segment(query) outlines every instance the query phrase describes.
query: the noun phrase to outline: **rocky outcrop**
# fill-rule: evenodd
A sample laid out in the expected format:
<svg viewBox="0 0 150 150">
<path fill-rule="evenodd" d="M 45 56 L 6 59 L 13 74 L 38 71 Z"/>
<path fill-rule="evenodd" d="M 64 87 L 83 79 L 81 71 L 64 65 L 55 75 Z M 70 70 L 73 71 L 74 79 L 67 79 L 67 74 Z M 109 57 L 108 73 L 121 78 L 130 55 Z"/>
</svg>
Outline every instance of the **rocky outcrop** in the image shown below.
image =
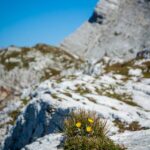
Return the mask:
<svg viewBox="0 0 150 150">
<path fill-rule="evenodd" d="M 79 29 L 64 40 L 61 45 L 62 48 L 78 55 L 87 59 L 91 60 L 95 59 L 99 59 L 106 54 L 112 57 L 119 57 L 129 59 L 134 56 L 136 56 L 136 52 L 143 50 L 143 48 L 150 48 L 150 25 L 149 27 L 150 21 L 150 4 L 149 0 L 100 0 L 97 5 L 93 14 L 89 20 L 82 25 Z"/>
<path fill-rule="evenodd" d="M 63 126 L 63 122 L 64 118 L 68 115 L 69 111 L 70 110 L 64 109 L 63 109 L 52 104 L 50 100 L 48 101 L 44 99 L 40 100 L 41 99 L 34 99 L 33 102 L 30 103 L 19 117 L 17 121 L 15 126 L 12 128 L 10 133 L 6 139 L 4 143 L 3 150 L 18 150 L 22 148 L 26 145 L 31 143 L 37 139 L 51 133 L 55 133 L 59 131 L 62 131 Z"/>
<path fill-rule="evenodd" d="M 83 61 L 74 55 L 71 55 L 65 51 L 57 47 L 52 46 L 44 44 L 38 44 L 33 47 L 21 47 L 11 46 L 5 49 L 0 49 L 0 146 L 2 142 L 9 126 L 10 125 L 14 125 L 14 123 L 23 106 L 26 105 L 31 96 L 25 97 L 23 95 L 29 92 L 33 88 L 43 81 L 50 79 L 56 79 L 60 80 L 64 75 L 66 76 L 70 74 L 76 74 L 83 66 Z"/>
</svg>

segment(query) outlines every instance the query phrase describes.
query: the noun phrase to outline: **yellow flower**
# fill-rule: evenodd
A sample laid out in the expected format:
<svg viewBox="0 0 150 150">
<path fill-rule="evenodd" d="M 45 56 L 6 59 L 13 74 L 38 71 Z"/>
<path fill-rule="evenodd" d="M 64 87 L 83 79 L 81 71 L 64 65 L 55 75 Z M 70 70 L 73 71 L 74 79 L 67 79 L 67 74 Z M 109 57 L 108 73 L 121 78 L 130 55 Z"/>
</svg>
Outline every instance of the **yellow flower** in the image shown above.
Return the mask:
<svg viewBox="0 0 150 150">
<path fill-rule="evenodd" d="M 77 122 L 76 125 L 76 127 L 80 128 L 81 126 L 81 122 Z"/>
<path fill-rule="evenodd" d="M 91 132 L 92 130 L 93 129 L 89 126 L 87 126 L 86 129 L 87 132 Z"/>
<path fill-rule="evenodd" d="M 90 118 L 88 118 L 88 120 L 90 123 L 94 123 L 94 120 Z"/>
</svg>

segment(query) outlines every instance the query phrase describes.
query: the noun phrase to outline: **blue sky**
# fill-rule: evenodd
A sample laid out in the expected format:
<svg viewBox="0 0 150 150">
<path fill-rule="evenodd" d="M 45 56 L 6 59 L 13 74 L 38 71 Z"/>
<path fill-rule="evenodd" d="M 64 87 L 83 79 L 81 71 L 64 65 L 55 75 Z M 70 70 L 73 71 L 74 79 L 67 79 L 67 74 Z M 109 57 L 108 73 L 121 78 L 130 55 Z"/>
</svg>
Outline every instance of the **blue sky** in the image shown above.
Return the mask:
<svg viewBox="0 0 150 150">
<path fill-rule="evenodd" d="M 44 43 L 57 45 L 60 42 L 68 35 L 78 28 L 80 25 L 90 17 L 97 2 L 97 0 L 0 0 L 0 7 L 1 5 L 0 14 L 0 47 L 5 47 L 10 45 L 25 46 L 31 46 L 37 43 Z"/>
</svg>

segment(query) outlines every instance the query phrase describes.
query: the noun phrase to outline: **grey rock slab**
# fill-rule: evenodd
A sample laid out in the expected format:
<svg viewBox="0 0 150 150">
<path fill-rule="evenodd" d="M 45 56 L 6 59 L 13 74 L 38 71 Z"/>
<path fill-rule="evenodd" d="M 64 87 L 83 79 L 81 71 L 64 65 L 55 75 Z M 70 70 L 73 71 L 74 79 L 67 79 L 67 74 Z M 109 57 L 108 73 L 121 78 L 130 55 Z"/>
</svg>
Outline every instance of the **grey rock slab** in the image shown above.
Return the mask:
<svg viewBox="0 0 150 150">
<path fill-rule="evenodd" d="M 62 148 L 60 146 L 61 142 L 63 139 L 63 138 L 62 134 L 58 134 L 60 133 L 56 134 L 50 134 L 38 139 L 34 142 L 28 145 L 27 145 L 23 148 L 20 150 L 37 150 L 35 149 L 42 150 L 62 150 Z"/>
<path fill-rule="evenodd" d="M 120 144 L 122 144 L 126 147 L 128 147 L 128 150 L 150 150 L 150 130 L 140 130 L 142 131 L 128 132 L 117 135 L 111 137 L 113 140 Z"/>
<path fill-rule="evenodd" d="M 51 104 L 51 101 L 39 100 L 36 99 L 31 102 L 22 113 L 17 120 L 16 124 L 9 133 L 5 140 L 2 150 L 17 150 L 23 148 L 24 146 L 33 142 L 39 138 L 51 133 L 57 133 L 62 130 L 64 119 L 68 113 L 69 113 L 67 109 L 64 109 L 60 107 L 57 107 Z"/>
</svg>

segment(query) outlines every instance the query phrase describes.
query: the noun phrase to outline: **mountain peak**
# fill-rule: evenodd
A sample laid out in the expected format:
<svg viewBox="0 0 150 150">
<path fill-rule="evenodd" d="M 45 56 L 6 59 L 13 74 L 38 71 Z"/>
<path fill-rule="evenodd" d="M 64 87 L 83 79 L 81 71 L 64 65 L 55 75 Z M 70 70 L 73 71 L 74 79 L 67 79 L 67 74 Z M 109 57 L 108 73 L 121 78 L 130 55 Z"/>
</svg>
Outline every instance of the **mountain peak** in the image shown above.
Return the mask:
<svg viewBox="0 0 150 150">
<path fill-rule="evenodd" d="M 150 47 L 150 43 L 148 39 L 150 38 L 150 25 L 149 27 L 150 21 L 150 5 L 149 0 L 102 0 L 98 2 L 92 15 L 88 21 L 83 24 L 80 28 L 68 37 L 62 42 L 61 47 L 66 50 L 76 54 L 86 59 L 99 59 L 103 57 L 106 52 L 110 57 L 118 57 L 128 59 L 133 58 L 137 52 L 149 47 Z"/>
<path fill-rule="evenodd" d="M 94 11 L 92 15 L 88 21 L 91 23 L 96 23 L 103 24 L 103 22 L 107 19 L 109 18 L 107 16 L 111 14 L 114 14 L 119 7 L 118 8 L 119 4 L 119 0 L 103 0 L 98 2 Z"/>
</svg>

